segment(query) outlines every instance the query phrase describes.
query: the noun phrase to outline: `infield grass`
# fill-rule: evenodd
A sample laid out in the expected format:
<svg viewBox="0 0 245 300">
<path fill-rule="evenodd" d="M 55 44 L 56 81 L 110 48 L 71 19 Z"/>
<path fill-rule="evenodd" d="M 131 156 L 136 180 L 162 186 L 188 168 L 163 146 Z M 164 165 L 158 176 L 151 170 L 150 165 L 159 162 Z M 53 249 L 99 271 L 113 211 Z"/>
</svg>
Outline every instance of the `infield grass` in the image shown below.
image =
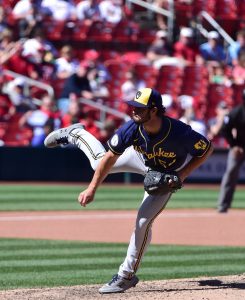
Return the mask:
<svg viewBox="0 0 245 300">
<path fill-rule="evenodd" d="M 17 239 L 0 239 L 0 289 L 40 287 L 68 286 L 84 284 L 99 284 L 107 282 L 113 274 L 117 273 L 117 269 L 125 255 L 128 244 L 91 243 L 85 242 L 55 241 L 39 240 Z M 232 247 L 188 246 L 150 245 L 149 250 L 145 256 L 138 274 L 141 280 L 155 280 L 177 278 L 190 278 L 204 276 L 217 276 L 245 273 L 245 247 Z"/>
<path fill-rule="evenodd" d="M 77 198 L 80 192 L 85 189 L 85 186 L 75 185 L 39 185 L 29 184 L 17 185 L 0 185 L 0 211 L 34 211 L 57 210 L 81 210 L 80 206 L 77 202 Z M 111 186 L 105 185 L 99 188 L 96 195 L 95 201 L 86 207 L 86 210 L 130 210 L 137 209 L 141 202 L 143 195 L 143 186 L 122 185 L 118 186 L 114 185 Z M 201 185 L 194 188 L 187 185 L 184 188 L 172 196 L 172 198 L 168 204 L 168 208 L 215 208 L 219 190 L 219 186 L 207 188 Z M 236 191 L 233 203 L 233 208 L 245 208 L 245 189 L 238 187 Z"/>
<path fill-rule="evenodd" d="M 84 242 L 56 241 L 17 239 L 8 239 L 2 238 L 0 242 L 0 289 L 65 286 L 85 284 L 101 284 L 107 282 L 117 270 L 125 256 L 127 244 L 92 243 Z M 176 278 L 191 278 L 201 276 L 218 276 L 245 273 L 245 247 L 222 247 L 151 245 L 145 256 L 138 274 L 141 280 L 156 280 Z M 38 185 L 32 184 L 0 185 L 0 211 L 8 211 L 83 210 L 77 202 L 77 196 L 86 187 L 78 185 Z M 101 187 L 96 195 L 96 201 L 87 206 L 85 210 L 100 210 L 137 209 L 140 204 L 143 194 L 142 186 L 105 186 Z M 203 186 L 192 188 L 187 186 L 173 196 L 167 208 L 215 208 L 219 186 L 208 188 Z M 245 208 L 245 190 L 238 187 L 235 196 L 233 208 Z"/>
</svg>

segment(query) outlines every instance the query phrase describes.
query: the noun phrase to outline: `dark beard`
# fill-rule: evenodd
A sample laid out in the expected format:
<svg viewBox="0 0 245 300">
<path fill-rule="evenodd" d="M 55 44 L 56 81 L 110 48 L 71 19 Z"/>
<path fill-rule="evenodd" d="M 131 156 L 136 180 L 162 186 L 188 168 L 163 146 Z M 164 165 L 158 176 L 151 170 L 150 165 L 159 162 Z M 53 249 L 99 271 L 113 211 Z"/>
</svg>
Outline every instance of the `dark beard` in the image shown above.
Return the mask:
<svg viewBox="0 0 245 300">
<path fill-rule="evenodd" d="M 150 119 L 150 111 L 148 111 L 148 112 L 144 118 L 145 119 L 135 120 L 136 119 L 132 116 L 133 121 L 137 124 L 139 124 L 137 125 L 143 124 L 149 121 Z"/>
</svg>

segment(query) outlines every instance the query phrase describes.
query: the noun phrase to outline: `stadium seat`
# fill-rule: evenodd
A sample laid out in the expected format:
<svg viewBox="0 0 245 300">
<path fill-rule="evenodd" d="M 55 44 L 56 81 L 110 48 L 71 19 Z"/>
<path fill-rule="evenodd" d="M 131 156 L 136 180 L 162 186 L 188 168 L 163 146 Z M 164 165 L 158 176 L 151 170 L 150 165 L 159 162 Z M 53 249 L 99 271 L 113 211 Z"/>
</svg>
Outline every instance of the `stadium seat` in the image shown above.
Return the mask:
<svg viewBox="0 0 245 300">
<path fill-rule="evenodd" d="M 207 99 L 207 103 L 206 103 L 208 107 L 207 111 L 206 118 L 209 119 L 215 116 L 215 110 L 218 103 L 222 101 L 226 102 L 229 107 L 232 107 L 233 105 L 233 91 L 232 87 L 224 86 L 226 85 L 216 84 L 210 84 L 208 90 Z"/>
<path fill-rule="evenodd" d="M 66 22 L 62 21 L 56 21 L 50 20 L 44 22 L 44 27 L 43 25 L 45 35 L 48 40 L 54 41 L 58 41 L 62 40 L 62 41 L 70 39 L 72 35 L 68 35 L 68 30 L 66 26 Z"/>
<path fill-rule="evenodd" d="M 128 51 L 124 52 L 121 56 L 121 59 L 122 61 L 131 65 L 134 65 L 140 62 L 140 60 L 144 59 L 144 54 L 143 56 L 142 52 L 138 51 Z"/>
<path fill-rule="evenodd" d="M 193 14 L 193 5 L 192 3 L 188 3 L 181 1 L 174 1 L 175 15 L 175 19 L 178 26 L 184 26 L 188 27 L 189 25 L 190 19 L 192 18 Z"/>
<path fill-rule="evenodd" d="M 238 14 L 237 9 L 238 8 L 235 0 L 219 0 L 217 1 L 216 2 L 216 17 L 219 19 L 236 19 Z"/>
<path fill-rule="evenodd" d="M 216 2 L 218 1 L 208 0 L 196 0 L 192 2 L 193 8 L 193 14 L 194 16 L 198 16 L 198 15 L 201 11 L 205 11 L 213 17 L 215 16 L 215 12 Z"/>
<path fill-rule="evenodd" d="M 125 78 L 125 73 L 129 70 L 131 66 L 129 64 L 122 62 L 117 61 L 119 60 L 110 60 L 105 63 L 107 64 L 105 64 L 109 72 L 112 76 L 113 80 L 117 79 L 121 79 Z"/>
<path fill-rule="evenodd" d="M 204 97 L 206 97 L 208 85 L 209 84 L 208 79 L 208 71 L 206 67 L 202 66 L 194 65 L 190 65 L 192 66 L 187 66 L 184 68 L 183 79 L 183 83 L 181 89 L 181 94 L 188 95 L 195 97 L 196 101 L 202 101 Z"/>
<path fill-rule="evenodd" d="M 87 39 L 87 35 L 89 30 L 89 26 L 88 26 L 82 21 L 76 21 L 75 25 L 72 31 L 72 38 L 71 36 L 72 41 L 78 42 L 81 41 L 85 41 Z"/>
<path fill-rule="evenodd" d="M 112 34 L 113 38 L 113 42 L 120 43 L 127 43 L 137 41 L 138 33 L 138 27 L 136 23 L 130 22 L 124 20 L 122 21 L 114 27 Z"/>
<path fill-rule="evenodd" d="M 245 84 L 241 85 L 234 84 L 233 86 L 232 84 L 233 96 L 233 106 L 237 105 L 242 103 L 242 93 L 245 88 Z"/>
<path fill-rule="evenodd" d="M 172 96 L 174 99 L 179 94 L 182 82 L 182 69 L 178 67 L 174 66 L 169 66 L 165 65 L 160 68 L 160 69 L 158 74 L 156 87 L 162 95 L 163 94 L 168 94 Z"/>
<path fill-rule="evenodd" d="M 139 78 L 145 81 L 146 85 L 146 86 L 151 87 L 155 87 L 155 86 L 157 82 L 158 72 L 158 70 L 153 67 L 154 66 L 138 63 L 136 65 L 135 63 L 134 69 L 137 76 Z"/>
<path fill-rule="evenodd" d="M 88 40 L 92 42 L 109 42 L 112 40 L 112 36 L 113 28 L 114 26 L 108 23 L 107 23 L 96 21 L 97 22 L 93 22 L 89 29 L 87 33 Z"/>
<path fill-rule="evenodd" d="M 148 44 L 152 43 L 156 36 L 156 31 L 155 29 L 141 28 L 140 30 L 139 28 L 138 39 L 138 43 L 142 45 L 150 45 Z"/>
<path fill-rule="evenodd" d="M 21 116 L 21 114 L 15 114 L 11 119 L 5 133 L 2 138 L 3 141 L 6 146 L 29 146 L 33 135 L 32 130 L 28 127 L 20 128 L 19 125 L 19 120 Z"/>
</svg>

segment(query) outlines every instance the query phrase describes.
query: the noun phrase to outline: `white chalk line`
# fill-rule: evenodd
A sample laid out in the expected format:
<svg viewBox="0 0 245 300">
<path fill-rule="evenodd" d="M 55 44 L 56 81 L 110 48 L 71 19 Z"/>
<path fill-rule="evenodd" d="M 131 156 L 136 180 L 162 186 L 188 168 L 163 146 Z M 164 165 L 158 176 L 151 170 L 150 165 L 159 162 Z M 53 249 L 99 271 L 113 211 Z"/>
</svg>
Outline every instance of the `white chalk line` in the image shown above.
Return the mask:
<svg viewBox="0 0 245 300">
<path fill-rule="evenodd" d="M 59 220 L 93 220 L 116 219 L 120 220 L 125 219 L 136 219 L 136 213 L 116 214 L 110 214 L 106 213 L 104 214 L 92 214 L 86 215 L 88 214 L 74 215 L 61 215 L 63 214 L 55 215 L 37 215 L 31 216 L 27 215 L 19 216 L 0 216 L 0 222 L 13 221 L 13 222 L 18 221 L 46 221 L 48 220 L 52 221 Z M 157 217 L 159 218 L 163 218 L 167 219 L 176 218 L 209 218 L 222 216 L 215 211 L 213 212 L 197 212 L 193 213 L 189 212 L 187 213 L 183 212 L 177 213 L 163 213 Z M 234 214 L 234 211 L 232 214 L 233 218 L 234 216 L 243 215 L 239 214 Z"/>
</svg>

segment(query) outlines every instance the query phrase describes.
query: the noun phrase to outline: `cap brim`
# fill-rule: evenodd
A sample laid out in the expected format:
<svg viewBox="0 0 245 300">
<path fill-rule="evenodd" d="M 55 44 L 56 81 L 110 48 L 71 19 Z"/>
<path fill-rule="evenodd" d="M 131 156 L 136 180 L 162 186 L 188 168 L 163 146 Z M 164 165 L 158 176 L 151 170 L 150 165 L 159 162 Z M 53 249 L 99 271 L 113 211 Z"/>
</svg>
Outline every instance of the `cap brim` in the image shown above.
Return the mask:
<svg viewBox="0 0 245 300">
<path fill-rule="evenodd" d="M 144 108 L 148 108 L 148 106 L 140 103 L 136 101 L 132 100 L 131 101 L 127 101 L 127 104 L 131 106 Z"/>
</svg>

